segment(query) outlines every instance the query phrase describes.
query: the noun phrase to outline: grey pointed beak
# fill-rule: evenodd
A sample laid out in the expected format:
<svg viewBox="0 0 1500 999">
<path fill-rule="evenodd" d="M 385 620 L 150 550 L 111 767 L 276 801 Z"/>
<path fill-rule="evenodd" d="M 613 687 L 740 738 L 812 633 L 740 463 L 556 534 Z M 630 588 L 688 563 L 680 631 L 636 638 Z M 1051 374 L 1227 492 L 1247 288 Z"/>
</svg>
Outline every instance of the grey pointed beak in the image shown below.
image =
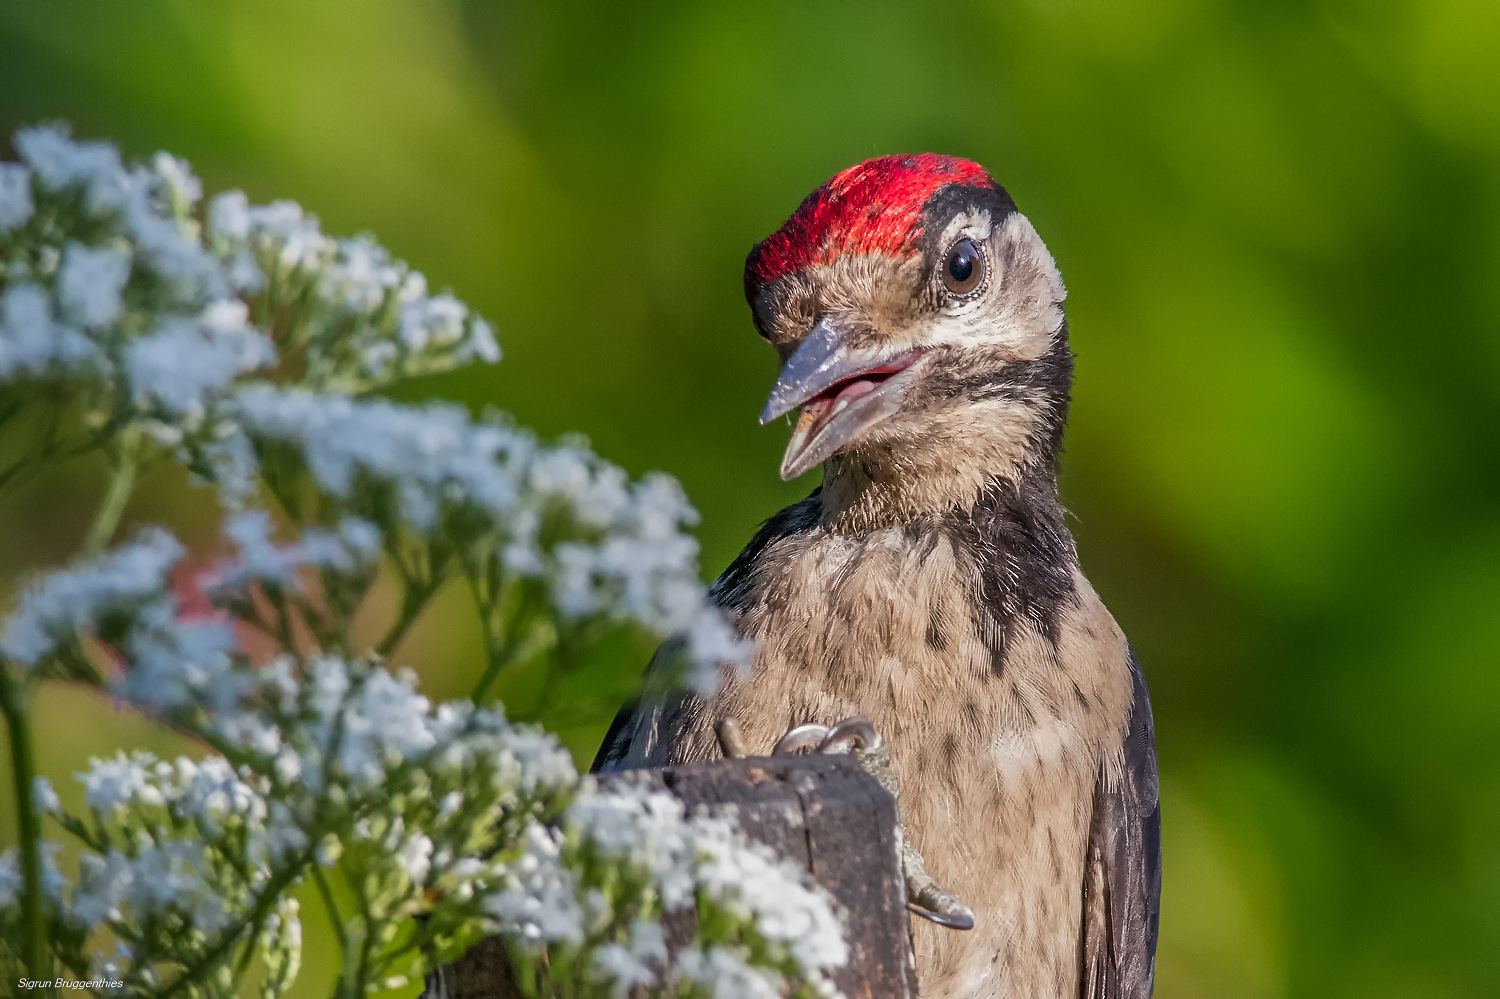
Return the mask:
<svg viewBox="0 0 1500 999">
<path fill-rule="evenodd" d="M 903 375 L 921 356 L 923 351 L 849 347 L 837 325 L 826 318 L 817 324 L 785 363 L 759 420 L 763 424 L 800 406 L 803 410 L 779 468 L 782 479 L 791 480 L 811 469 L 866 428 L 898 412 L 908 380 Z M 851 384 L 835 394 L 823 395 L 846 380 Z"/>
<path fill-rule="evenodd" d="M 759 421 L 764 424 L 798 407 L 843 379 L 874 366 L 879 362 L 880 352 L 876 350 L 853 350 L 847 347 L 837 326 L 825 318 L 815 326 L 783 366 Z"/>
</svg>

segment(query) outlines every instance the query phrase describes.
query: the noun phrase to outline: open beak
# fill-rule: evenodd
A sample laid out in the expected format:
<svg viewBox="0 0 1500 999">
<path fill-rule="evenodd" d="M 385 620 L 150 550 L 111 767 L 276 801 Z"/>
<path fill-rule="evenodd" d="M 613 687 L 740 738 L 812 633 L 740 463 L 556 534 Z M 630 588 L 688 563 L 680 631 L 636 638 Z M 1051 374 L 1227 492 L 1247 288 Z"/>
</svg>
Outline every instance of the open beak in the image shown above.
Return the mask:
<svg viewBox="0 0 1500 999">
<path fill-rule="evenodd" d="M 815 467 L 861 431 L 898 411 L 909 380 L 900 376 L 920 358 L 922 351 L 910 350 L 898 353 L 878 348 L 851 349 L 834 323 L 824 319 L 814 327 L 783 367 L 759 421 L 763 424 L 799 406 L 803 409 L 780 466 L 780 476 L 788 481 Z"/>
</svg>

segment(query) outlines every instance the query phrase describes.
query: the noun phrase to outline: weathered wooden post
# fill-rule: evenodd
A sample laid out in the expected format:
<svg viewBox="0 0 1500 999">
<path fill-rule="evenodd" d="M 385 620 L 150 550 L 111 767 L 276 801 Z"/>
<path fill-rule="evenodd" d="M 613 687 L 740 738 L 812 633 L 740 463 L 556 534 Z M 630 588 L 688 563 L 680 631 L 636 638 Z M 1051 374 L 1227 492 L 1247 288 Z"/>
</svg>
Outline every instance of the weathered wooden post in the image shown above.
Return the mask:
<svg viewBox="0 0 1500 999">
<path fill-rule="evenodd" d="M 805 868 L 837 900 L 850 948 L 850 961 L 832 975 L 837 986 L 848 999 L 915 999 L 918 991 L 914 968 L 895 799 L 849 755 L 815 754 L 737 759 L 658 770 L 629 771 L 602 777 L 606 781 L 637 781 L 671 792 L 690 809 L 721 810 L 730 805 L 746 836 Z M 484 940 L 453 964 L 429 976 L 424 999 L 516 999 L 520 996 L 499 938 Z M 668 947 L 686 944 L 692 933 L 691 920 L 668 919 Z"/>
</svg>

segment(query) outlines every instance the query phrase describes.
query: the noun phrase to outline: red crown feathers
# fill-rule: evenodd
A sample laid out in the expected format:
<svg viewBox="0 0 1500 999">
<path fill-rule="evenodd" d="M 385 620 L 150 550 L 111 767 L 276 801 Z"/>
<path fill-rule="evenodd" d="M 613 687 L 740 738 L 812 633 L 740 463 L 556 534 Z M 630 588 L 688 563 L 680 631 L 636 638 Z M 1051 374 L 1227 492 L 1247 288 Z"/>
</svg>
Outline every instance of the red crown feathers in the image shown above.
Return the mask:
<svg viewBox="0 0 1500 999">
<path fill-rule="evenodd" d="M 843 254 L 880 252 L 896 255 L 917 254 L 923 206 L 936 191 L 951 184 L 991 186 L 994 182 L 982 166 L 964 159 L 926 153 L 913 155 L 894 155 L 875 158 L 845 169 L 809 195 L 786 223 L 752 250 L 746 273 L 747 291 L 812 264 L 825 263 Z"/>
</svg>

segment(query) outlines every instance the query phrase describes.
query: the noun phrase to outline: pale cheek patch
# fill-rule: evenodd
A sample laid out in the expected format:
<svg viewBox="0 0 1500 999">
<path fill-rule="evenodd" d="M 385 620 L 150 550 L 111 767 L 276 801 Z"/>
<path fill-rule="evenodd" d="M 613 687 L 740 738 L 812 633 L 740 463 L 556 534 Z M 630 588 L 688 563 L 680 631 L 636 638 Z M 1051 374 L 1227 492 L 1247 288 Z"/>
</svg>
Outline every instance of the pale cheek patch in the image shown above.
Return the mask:
<svg viewBox="0 0 1500 999">
<path fill-rule="evenodd" d="M 1036 230 L 1024 215 L 1015 213 L 1008 217 L 1000 234 L 998 288 L 1001 307 L 998 326 L 1014 338 L 1019 354 L 1028 359 L 1040 357 L 1050 347 L 1052 339 L 1063 326 L 1064 317 L 1061 305 L 1066 297 L 1066 290 L 1055 262 Z"/>
<path fill-rule="evenodd" d="M 1012 213 L 1000 228 L 986 235 L 988 265 L 992 268 L 987 291 L 980 297 L 960 305 L 930 322 L 920 337 L 923 342 L 962 348 L 1001 345 L 1018 360 L 1033 360 L 1045 354 L 1063 323 L 1062 303 L 1067 293 L 1053 258 L 1030 222 L 1021 213 Z"/>
</svg>

